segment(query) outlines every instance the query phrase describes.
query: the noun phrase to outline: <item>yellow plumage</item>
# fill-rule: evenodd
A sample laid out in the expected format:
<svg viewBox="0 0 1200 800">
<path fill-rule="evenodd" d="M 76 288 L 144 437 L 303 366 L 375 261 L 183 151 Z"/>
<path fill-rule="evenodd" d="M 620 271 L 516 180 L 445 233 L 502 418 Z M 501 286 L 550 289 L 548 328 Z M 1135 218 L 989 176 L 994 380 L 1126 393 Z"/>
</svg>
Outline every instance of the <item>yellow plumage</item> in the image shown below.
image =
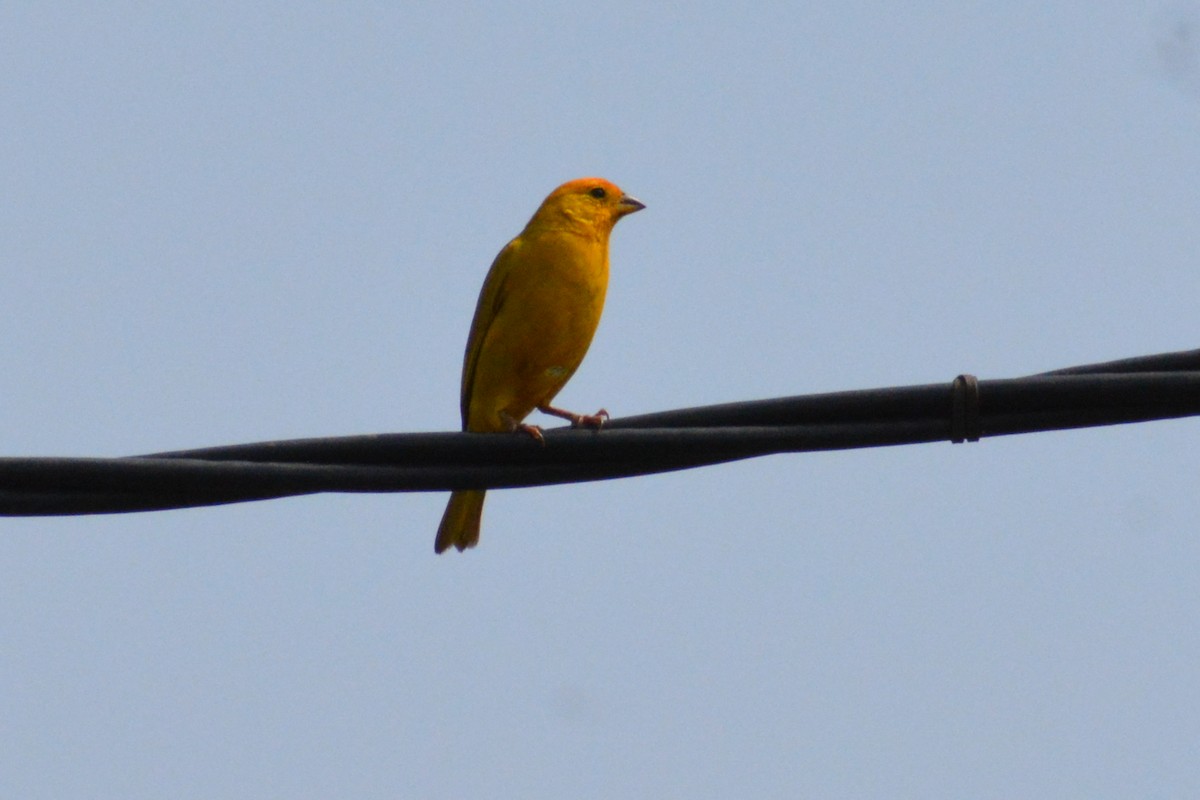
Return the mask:
<svg viewBox="0 0 1200 800">
<path fill-rule="evenodd" d="M 561 185 L 545 199 L 522 232 L 501 250 L 491 266 L 480 294 L 467 343 L 462 373 L 461 406 L 463 430 L 477 432 L 524 431 L 540 437 L 538 429 L 521 423 L 536 408 L 571 420 L 573 424 L 598 425 L 603 417 L 574 415 L 554 408 L 549 404 L 581 364 L 599 323 L 608 281 L 610 232 L 618 219 L 645 206 L 601 178 L 583 178 Z M 453 492 L 438 531 L 434 549 L 439 553 L 454 545 L 460 551 L 478 542 L 484 490 Z"/>
</svg>

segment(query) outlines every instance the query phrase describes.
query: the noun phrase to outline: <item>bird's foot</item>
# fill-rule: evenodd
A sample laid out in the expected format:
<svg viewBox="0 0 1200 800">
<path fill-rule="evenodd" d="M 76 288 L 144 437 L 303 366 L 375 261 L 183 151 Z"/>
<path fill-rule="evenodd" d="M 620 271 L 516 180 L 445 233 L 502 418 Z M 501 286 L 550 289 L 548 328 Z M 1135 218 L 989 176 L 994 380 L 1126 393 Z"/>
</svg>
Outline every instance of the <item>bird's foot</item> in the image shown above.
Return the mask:
<svg viewBox="0 0 1200 800">
<path fill-rule="evenodd" d="M 538 406 L 539 411 L 546 414 L 568 420 L 573 428 L 585 427 L 599 430 L 610 417 L 609 412 L 603 408 L 591 415 L 583 415 L 546 405 Z"/>
<path fill-rule="evenodd" d="M 540 444 L 545 445 L 544 437 L 541 429 L 539 426 L 523 423 L 506 414 L 502 414 L 502 418 L 507 425 L 509 432 L 528 435 Z"/>
</svg>

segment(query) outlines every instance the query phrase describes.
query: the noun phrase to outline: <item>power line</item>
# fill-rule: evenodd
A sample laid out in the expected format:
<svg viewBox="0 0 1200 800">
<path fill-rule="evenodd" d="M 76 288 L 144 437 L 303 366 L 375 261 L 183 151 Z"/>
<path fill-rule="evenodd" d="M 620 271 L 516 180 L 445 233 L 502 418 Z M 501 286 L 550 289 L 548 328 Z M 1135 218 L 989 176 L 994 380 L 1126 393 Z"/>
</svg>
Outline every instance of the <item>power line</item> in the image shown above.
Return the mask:
<svg viewBox="0 0 1200 800">
<path fill-rule="evenodd" d="M 780 453 L 850 449 L 943 441 L 968 441 L 995 436 L 1117 424 L 1200 415 L 1200 349 L 1078 366 L 1018 379 L 980 380 L 963 374 L 950 383 L 841 392 L 716 405 L 613 419 L 601 430 L 547 429 L 543 446 L 527 436 L 462 433 L 390 434 L 265 442 L 119 458 L 0 458 L 0 516 L 36 516 L 131 512 L 212 505 L 325 492 L 392 492 L 521 487 L 638 476 Z"/>
</svg>

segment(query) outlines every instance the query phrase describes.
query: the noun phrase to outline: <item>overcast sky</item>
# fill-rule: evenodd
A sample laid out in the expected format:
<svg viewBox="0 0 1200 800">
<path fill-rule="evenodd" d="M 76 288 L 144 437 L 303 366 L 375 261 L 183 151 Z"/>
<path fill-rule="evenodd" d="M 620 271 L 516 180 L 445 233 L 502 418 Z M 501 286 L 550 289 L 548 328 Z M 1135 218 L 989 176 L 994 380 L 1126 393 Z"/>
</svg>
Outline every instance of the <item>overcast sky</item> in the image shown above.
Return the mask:
<svg viewBox="0 0 1200 800">
<path fill-rule="evenodd" d="M 0 18 L 0 455 L 111 456 L 272 439 L 457 428 L 461 354 L 478 290 L 491 259 L 559 182 L 602 174 L 649 206 L 615 230 L 607 310 L 587 361 L 558 399 L 567 408 L 624 414 L 813 392 L 1019 375 L 1094 361 L 1200 347 L 1200 3 L 1008 2 L 700 4 L 540 3 L 516 11 L 438 3 L 268 4 L 7 3 Z M 647 478 L 491 494 L 477 550 L 435 557 L 431 546 L 446 494 L 332 495 L 146 515 L 0 520 L 0 796 L 26 798 L 1184 797 L 1200 795 L 1200 422 L 1188 420 L 947 444 L 778 457 Z"/>
</svg>

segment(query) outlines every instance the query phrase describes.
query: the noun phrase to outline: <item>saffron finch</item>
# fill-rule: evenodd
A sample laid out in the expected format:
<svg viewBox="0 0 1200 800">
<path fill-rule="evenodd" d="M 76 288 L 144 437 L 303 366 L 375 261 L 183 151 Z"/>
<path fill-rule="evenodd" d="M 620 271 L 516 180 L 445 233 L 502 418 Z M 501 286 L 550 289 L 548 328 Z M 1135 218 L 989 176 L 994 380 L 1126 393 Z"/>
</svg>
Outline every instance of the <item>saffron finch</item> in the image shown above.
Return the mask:
<svg viewBox="0 0 1200 800">
<path fill-rule="evenodd" d="M 476 432 L 523 432 L 541 440 L 540 428 L 522 422 L 534 409 L 569 420 L 573 426 L 599 427 L 608 414 L 602 410 L 594 415 L 578 415 L 549 405 L 583 361 L 600 319 L 608 281 L 610 233 L 618 220 L 645 207 L 604 178 L 582 178 L 560 185 L 543 202 L 523 230 L 499 252 L 487 274 L 477 304 L 464 355 L 461 389 L 462 430 Z M 434 550 L 439 554 L 452 546 L 461 551 L 478 543 L 485 490 L 453 491 L 437 533 Z"/>
</svg>

